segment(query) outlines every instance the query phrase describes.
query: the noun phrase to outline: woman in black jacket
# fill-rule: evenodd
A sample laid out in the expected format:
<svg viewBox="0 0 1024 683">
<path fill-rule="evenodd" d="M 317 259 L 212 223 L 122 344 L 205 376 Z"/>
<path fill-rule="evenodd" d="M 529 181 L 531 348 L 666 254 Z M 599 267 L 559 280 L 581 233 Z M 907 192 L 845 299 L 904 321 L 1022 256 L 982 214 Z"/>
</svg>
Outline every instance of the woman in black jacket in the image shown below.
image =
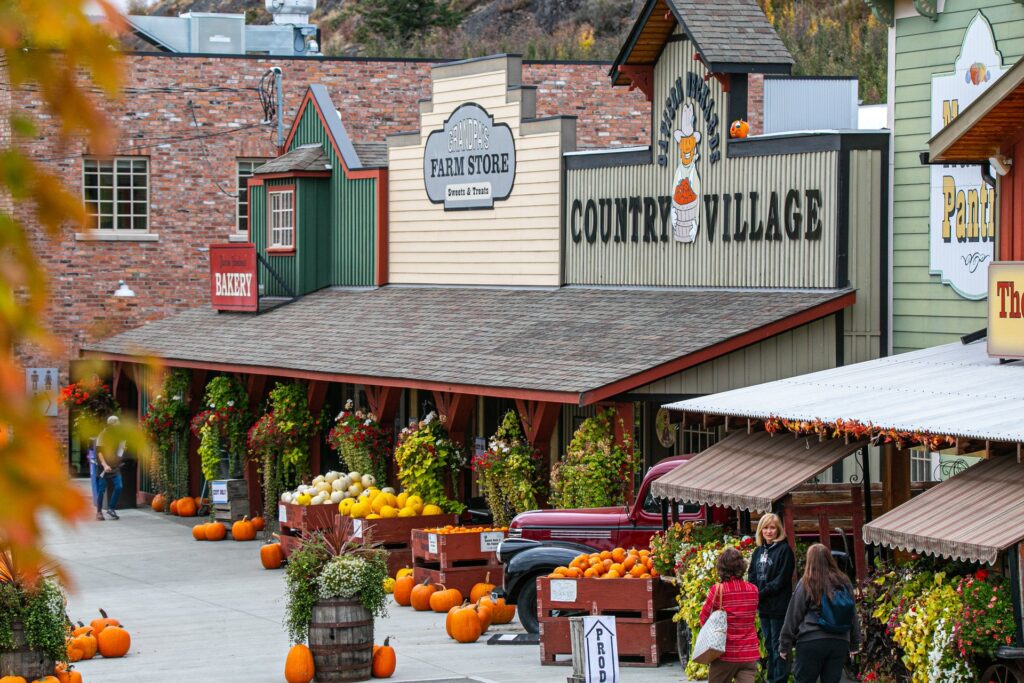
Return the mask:
<svg viewBox="0 0 1024 683">
<path fill-rule="evenodd" d="M 781 521 L 777 515 L 769 513 L 761 517 L 757 527 L 756 536 L 757 547 L 750 561 L 748 581 L 758 587 L 759 595 L 758 611 L 764 648 L 767 653 L 767 683 L 783 683 L 788 680 L 789 670 L 788 663 L 779 655 L 779 640 L 792 592 L 792 582 L 795 566 L 794 554 L 786 540 L 786 535 Z"/>
</svg>

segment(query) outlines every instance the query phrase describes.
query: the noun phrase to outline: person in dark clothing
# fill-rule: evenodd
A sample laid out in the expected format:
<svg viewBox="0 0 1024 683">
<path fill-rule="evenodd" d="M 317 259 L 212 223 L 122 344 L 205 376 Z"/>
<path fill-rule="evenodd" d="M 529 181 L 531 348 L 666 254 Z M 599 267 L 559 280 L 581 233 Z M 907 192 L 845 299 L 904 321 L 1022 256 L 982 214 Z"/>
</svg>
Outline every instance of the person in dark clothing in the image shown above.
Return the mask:
<svg viewBox="0 0 1024 683">
<path fill-rule="evenodd" d="M 847 656 L 859 652 L 861 641 L 859 622 L 854 612 L 848 629 L 840 633 L 825 628 L 822 623 L 822 600 L 831 599 L 837 588 L 844 587 L 852 594 L 853 590 L 849 578 L 839 570 L 829 548 L 819 543 L 808 548 L 805 571 L 790 601 L 780 639 L 780 654 L 787 659 L 795 643 L 794 680 L 798 683 L 839 683 Z"/>
<path fill-rule="evenodd" d="M 97 439 L 97 465 L 99 470 L 97 482 L 96 515 L 97 520 L 103 521 L 104 517 L 102 508 L 106 491 L 110 491 L 109 500 L 106 512 L 108 518 L 115 520 L 119 519 L 116 509 L 119 496 L 123 487 L 121 470 L 124 460 L 126 441 L 117 416 L 110 416 L 107 420 L 107 427 L 101 431 Z"/>
<path fill-rule="evenodd" d="M 786 535 L 781 521 L 777 515 L 769 513 L 761 517 L 756 530 L 757 547 L 751 558 L 747 581 L 757 586 L 759 593 L 758 614 L 760 618 L 761 634 L 767 657 L 767 683 L 784 683 L 788 680 L 789 670 L 788 662 L 779 656 L 779 639 L 792 593 L 792 584 L 795 565 L 794 555 L 786 539 Z"/>
</svg>

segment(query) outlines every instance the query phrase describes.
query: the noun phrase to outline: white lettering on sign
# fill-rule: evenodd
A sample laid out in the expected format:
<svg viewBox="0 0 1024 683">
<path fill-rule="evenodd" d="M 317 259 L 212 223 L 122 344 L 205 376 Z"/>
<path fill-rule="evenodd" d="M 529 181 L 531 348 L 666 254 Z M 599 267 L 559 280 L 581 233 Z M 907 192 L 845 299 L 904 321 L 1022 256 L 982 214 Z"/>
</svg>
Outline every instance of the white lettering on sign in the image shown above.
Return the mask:
<svg viewBox="0 0 1024 683">
<path fill-rule="evenodd" d="M 211 496 L 213 504 L 223 504 L 228 502 L 228 496 L 227 481 L 213 481 L 211 485 Z"/>
<path fill-rule="evenodd" d="M 584 680 L 588 683 L 619 683 L 619 668 L 617 646 L 616 624 L 614 616 L 585 616 L 583 620 L 584 641 L 585 649 L 585 673 Z"/>
<path fill-rule="evenodd" d="M 577 581 L 570 579 L 553 579 L 550 583 L 550 600 L 553 602 L 575 602 L 577 598 Z"/>
<path fill-rule="evenodd" d="M 287 509 L 285 505 L 279 505 L 278 516 L 279 514 L 279 521 L 282 523 L 287 523 Z"/>
<path fill-rule="evenodd" d="M 430 533 L 428 536 L 428 553 L 435 554 L 438 552 L 438 539 L 437 534 Z"/>
<path fill-rule="evenodd" d="M 495 552 L 500 544 L 504 539 L 504 532 L 481 532 L 480 537 L 480 548 L 481 552 Z"/>
<path fill-rule="evenodd" d="M 215 294 L 218 296 L 250 297 L 252 292 L 252 285 L 253 273 L 215 273 Z"/>
</svg>

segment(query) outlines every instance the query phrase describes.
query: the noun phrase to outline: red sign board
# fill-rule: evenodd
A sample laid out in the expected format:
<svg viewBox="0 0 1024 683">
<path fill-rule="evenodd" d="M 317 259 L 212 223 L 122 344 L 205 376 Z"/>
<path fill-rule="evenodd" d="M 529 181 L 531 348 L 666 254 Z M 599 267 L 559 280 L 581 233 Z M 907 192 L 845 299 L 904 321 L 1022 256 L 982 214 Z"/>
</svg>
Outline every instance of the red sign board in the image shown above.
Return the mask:
<svg viewBox="0 0 1024 683">
<path fill-rule="evenodd" d="M 210 262 L 211 304 L 215 310 L 254 312 L 258 310 L 258 298 L 256 256 L 255 244 L 250 243 L 229 243 L 225 244 L 213 244 L 209 246 Z"/>
</svg>

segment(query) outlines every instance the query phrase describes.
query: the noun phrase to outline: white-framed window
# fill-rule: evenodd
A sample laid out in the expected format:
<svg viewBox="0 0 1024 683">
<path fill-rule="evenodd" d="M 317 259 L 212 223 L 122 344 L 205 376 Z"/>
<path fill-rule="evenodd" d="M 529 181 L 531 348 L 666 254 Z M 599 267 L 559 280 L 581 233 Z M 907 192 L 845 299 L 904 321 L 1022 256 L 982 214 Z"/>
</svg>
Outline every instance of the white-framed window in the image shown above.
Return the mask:
<svg viewBox="0 0 1024 683">
<path fill-rule="evenodd" d="M 83 199 L 93 228 L 100 230 L 149 231 L 149 160 L 145 157 L 132 156 L 108 159 L 84 158 L 83 163 Z"/>
<path fill-rule="evenodd" d="M 912 449 L 910 452 L 911 470 L 911 482 L 930 482 L 939 480 L 939 474 L 938 470 L 939 460 L 939 454 L 921 449 Z"/>
<path fill-rule="evenodd" d="M 295 193 L 293 188 L 268 190 L 269 218 L 269 228 L 270 236 L 269 247 L 273 249 L 293 249 L 295 245 Z"/>
<path fill-rule="evenodd" d="M 247 191 L 247 179 L 252 176 L 255 169 L 266 163 L 266 159 L 253 158 L 255 159 L 237 159 L 237 207 L 236 214 L 237 232 L 247 234 L 249 226 L 249 201 Z"/>
</svg>

